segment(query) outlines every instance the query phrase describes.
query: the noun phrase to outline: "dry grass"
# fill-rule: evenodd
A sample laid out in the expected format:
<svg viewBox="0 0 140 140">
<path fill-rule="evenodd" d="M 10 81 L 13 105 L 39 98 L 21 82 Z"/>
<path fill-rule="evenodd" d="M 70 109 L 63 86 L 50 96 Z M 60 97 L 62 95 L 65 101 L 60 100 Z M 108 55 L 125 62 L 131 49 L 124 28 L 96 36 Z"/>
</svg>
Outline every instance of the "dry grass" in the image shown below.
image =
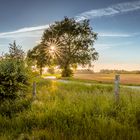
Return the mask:
<svg viewBox="0 0 140 140">
<path fill-rule="evenodd" d="M 75 73 L 74 78 L 79 79 L 88 80 L 92 80 L 102 82 L 107 82 L 112 83 L 114 80 L 115 74 L 76 74 Z M 131 84 L 140 85 L 140 74 L 120 74 L 121 82 L 123 84 Z"/>
</svg>

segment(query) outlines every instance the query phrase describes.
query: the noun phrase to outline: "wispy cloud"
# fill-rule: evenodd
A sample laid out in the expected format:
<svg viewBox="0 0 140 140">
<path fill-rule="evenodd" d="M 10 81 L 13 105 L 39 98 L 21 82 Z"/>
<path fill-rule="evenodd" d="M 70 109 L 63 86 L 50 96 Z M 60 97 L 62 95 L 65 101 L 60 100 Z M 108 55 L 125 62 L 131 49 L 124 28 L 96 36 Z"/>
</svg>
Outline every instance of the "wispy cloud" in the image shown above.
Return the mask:
<svg viewBox="0 0 140 140">
<path fill-rule="evenodd" d="M 119 33 L 111 32 L 113 33 L 109 32 L 100 32 L 99 31 L 98 36 L 103 37 L 123 37 L 123 38 L 127 37 L 131 37 L 137 35 L 134 33 Z"/>
<path fill-rule="evenodd" d="M 140 1 L 134 1 L 132 2 L 121 3 L 114 5 L 113 5 L 109 7 L 100 9 L 96 9 L 85 12 L 82 13 L 75 17 L 75 18 L 77 21 L 78 22 L 85 19 L 89 19 L 99 17 L 106 16 L 110 16 L 122 13 L 127 12 L 138 10 L 140 9 Z M 15 31 L 7 32 L 0 33 L 0 38 L 10 38 L 14 39 L 21 38 L 28 38 L 30 37 L 37 38 L 41 37 L 42 34 L 45 28 L 46 30 L 49 26 L 49 24 L 47 24 L 45 25 L 33 27 L 27 27 L 16 30 Z M 104 33 L 102 32 L 97 35 L 104 37 L 130 37 L 135 35 L 137 34 L 133 34 L 117 33 Z"/>
<path fill-rule="evenodd" d="M 48 28 L 49 27 L 48 23 L 47 25 L 38 26 L 34 27 L 28 27 L 19 29 L 15 31 L 9 32 L 0 33 L 0 38 L 11 38 L 26 37 L 40 37 L 42 34 L 43 30 Z"/>
<path fill-rule="evenodd" d="M 123 38 L 134 37 L 139 36 L 140 34 L 139 32 L 130 33 L 120 32 L 109 32 L 99 31 L 98 34 L 99 37 L 119 37 Z"/>
<path fill-rule="evenodd" d="M 140 10 L 140 1 L 132 1 L 134 2 L 129 2 L 121 3 L 114 5 L 104 8 L 100 9 L 96 9 L 85 12 L 82 13 L 75 17 L 76 20 L 79 21 L 86 19 L 96 18 L 99 17 L 108 16 L 112 16 L 118 14 L 124 13 L 137 10 Z"/>
<path fill-rule="evenodd" d="M 95 47 L 97 51 L 103 51 L 111 48 L 113 46 L 110 44 L 95 44 Z"/>
<path fill-rule="evenodd" d="M 48 28 L 49 26 L 50 25 L 46 25 L 42 26 L 32 27 L 27 28 L 23 28 L 12 32 L 8 32 L 0 33 L 0 38 L 9 38 L 13 39 L 24 38 L 31 38 L 29 37 L 36 38 L 40 38 L 42 35 L 44 30 Z M 127 37 L 131 37 L 140 35 L 140 33 L 129 33 L 113 32 L 109 32 L 99 31 L 98 34 L 99 37 L 125 37 L 123 38 Z"/>
<path fill-rule="evenodd" d="M 97 43 L 99 42 L 95 43 L 95 47 L 97 51 L 102 51 L 110 49 L 116 47 L 123 47 L 121 46 L 126 47 L 133 44 L 132 43 L 131 41 L 126 41 L 128 42 L 114 43 Z"/>
</svg>

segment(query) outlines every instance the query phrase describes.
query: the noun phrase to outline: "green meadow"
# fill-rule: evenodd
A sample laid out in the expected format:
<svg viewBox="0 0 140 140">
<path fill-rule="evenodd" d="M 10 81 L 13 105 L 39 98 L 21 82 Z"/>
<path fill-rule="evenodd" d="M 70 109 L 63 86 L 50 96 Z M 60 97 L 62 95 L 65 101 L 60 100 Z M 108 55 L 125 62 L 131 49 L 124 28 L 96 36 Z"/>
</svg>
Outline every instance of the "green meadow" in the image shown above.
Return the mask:
<svg viewBox="0 0 140 140">
<path fill-rule="evenodd" d="M 5 100 L 4 103 L 0 104 L 0 140 L 52 140 L 91 140 L 140 140 L 140 91 L 138 90 L 123 88 L 120 89 L 120 99 L 119 103 L 115 103 L 114 91 L 114 87 L 111 85 L 106 86 L 100 85 L 85 85 L 85 84 L 76 82 L 72 83 L 59 82 L 54 80 L 46 80 L 41 78 L 37 80 L 37 93 L 35 98 L 32 97 L 32 87 L 28 89 L 28 90 L 25 96 L 15 101 Z"/>
</svg>

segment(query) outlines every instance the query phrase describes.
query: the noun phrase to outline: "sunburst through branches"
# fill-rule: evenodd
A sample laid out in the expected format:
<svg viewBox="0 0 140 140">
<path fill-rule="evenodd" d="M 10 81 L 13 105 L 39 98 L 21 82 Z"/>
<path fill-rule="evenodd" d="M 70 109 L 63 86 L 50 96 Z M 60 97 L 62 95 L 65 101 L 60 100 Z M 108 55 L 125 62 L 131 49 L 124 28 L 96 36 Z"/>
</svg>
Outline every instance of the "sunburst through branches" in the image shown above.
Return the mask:
<svg viewBox="0 0 140 140">
<path fill-rule="evenodd" d="M 45 41 L 46 51 L 46 52 L 49 56 L 53 58 L 57 57 L 61 57 L 61 53 L 62 55 L 61 50 L 60 48 L 61 44 L 58 40 L 57 42 L 57 39 L 53 38 L 48 39 L 50 40 Z"/>
</svg>

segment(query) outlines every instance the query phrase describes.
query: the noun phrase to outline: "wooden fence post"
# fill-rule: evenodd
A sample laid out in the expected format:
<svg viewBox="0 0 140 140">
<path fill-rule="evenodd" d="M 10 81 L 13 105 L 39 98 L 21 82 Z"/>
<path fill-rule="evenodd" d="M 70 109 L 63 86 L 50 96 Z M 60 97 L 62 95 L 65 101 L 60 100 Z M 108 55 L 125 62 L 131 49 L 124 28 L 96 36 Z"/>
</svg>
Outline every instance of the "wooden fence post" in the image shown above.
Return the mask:
<svg viewBox="0 0 140 140">
<path fill-rule="evenodd" d="M 119 95 L 120 85 L 119 87 L 120 81 L 120 75 L 115 75 L 115 91 L 114 89 L 115 93 L 115 100 L 118 104 L 119 100 Z"/>
<path fill-rule="evenodd" d="M 36 82 L 34 80 L 33 85 L 33 92 L 32 90 L 33 98 L 37 97 L 36 96 Z"/>
</svg>

